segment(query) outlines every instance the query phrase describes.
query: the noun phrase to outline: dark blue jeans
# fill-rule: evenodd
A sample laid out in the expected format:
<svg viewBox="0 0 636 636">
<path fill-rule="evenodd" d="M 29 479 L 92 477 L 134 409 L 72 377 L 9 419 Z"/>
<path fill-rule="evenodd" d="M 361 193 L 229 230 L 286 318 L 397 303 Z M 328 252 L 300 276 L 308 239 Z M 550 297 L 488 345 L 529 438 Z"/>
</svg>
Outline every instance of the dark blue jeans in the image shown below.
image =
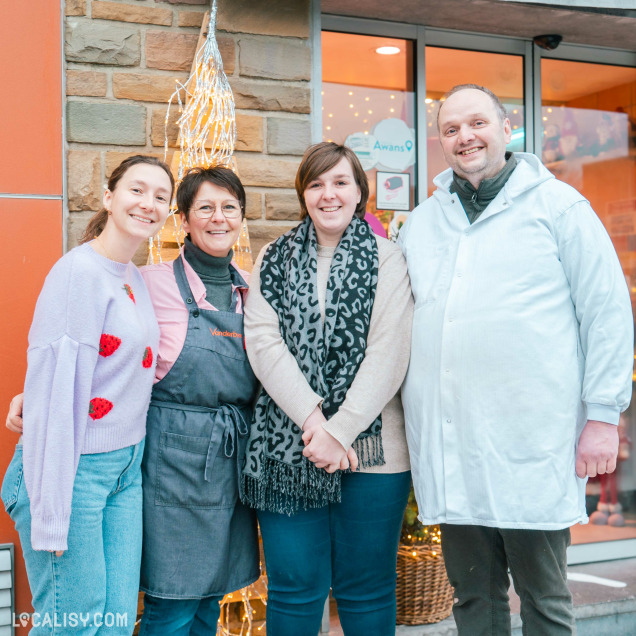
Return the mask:
<svg viewBox="0 0 636 636">
<path fill-rule="evenodd" d="M 144 594 L 144 610 L 141 621 L 139 636 L 210 636 L 217 633 L 217 623 L 220 613 L 219 603 L 224 596 L 209 597 L 201 599 L 164 599 Z"/>
<path fill-rule="evenodd" d="M 316 636 L 319 630 L 324 604 L 331 586 L 345 636 L 393 636 L 395 632 L 396 604 L 396 557 L 401 524 L 410 486 L 410 471 L 394 474 L 342 474 L 342 502 L 317 509 L 302 511 L 292 516 L 267 512 L 258 512 L 268 578 L 267 631 L 272 636 Z"/>
<path fill-rule="evenodd" d="M 505 636 L 511 633 L 510 611 L 508 593 L 510 582 L 508 574 L 509 568 L 521 603 L 522 633 L 526 636 L 565 636 L 575 633 L 571 594 L 567 584 L 566 551 L 570 541 L 570 528 L 555 531 L 502 529 L 479 526 L 443 524 L 441 528 L 442 547 L 449 580 L 455 591 L 456 600 L 453 611 L 459 634 L 469 636 Z"/>
</svg>

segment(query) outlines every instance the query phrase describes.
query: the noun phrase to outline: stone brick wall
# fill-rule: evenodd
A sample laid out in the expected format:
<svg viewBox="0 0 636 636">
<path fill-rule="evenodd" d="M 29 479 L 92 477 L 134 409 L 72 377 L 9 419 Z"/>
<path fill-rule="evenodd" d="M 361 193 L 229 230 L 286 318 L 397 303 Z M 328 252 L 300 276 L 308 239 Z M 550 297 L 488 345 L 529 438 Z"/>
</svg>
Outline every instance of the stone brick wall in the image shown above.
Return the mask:
<svg viewBox="0 0 636 636">
<path fill-rule="evenodd" d="M 67 104 L 68 246 L 73 247 L 93 212 L 100 208 L 103 186 L 113 168 L 126 156 L 142 152 L 163 158 L 165 105 L 175 88 L 175 79 L 184 80 L 189 76 L 204 13 L 210 8 L 211 0 L 66 0 L 65 39 Z M 235 152 L 241 178 L 247 190 L 247 214 L 254 257 L 263 245 L 291 227 L 297 221 L 299 208 L 293 184 L 300 157 L 311 141 L 310 98 L 311 63 L 310 28 L 310 0 L 218 0 L 217 40 L 236 103 L 238 140 Z M 170 148 L 177 147 L 177 127 L 171 121 L 168 135 Z"/>
</svg>

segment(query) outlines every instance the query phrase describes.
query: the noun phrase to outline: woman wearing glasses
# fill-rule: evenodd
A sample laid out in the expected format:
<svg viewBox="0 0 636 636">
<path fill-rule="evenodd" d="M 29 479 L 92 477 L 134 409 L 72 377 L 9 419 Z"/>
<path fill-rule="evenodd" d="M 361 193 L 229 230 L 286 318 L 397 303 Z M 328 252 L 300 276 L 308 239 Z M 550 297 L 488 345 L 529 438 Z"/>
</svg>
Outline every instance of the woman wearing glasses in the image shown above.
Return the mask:
<svg viewBox="0 0 636 636">
<path fill-rule="evenodd" d="M 177 206 L 187 235 L 183 251 L 175 261 L 148 266 L 142 270 L 161 330 L 155 381 L 147 421 L 146 448 L 143 461 L 144 521 L 141 589 L 146 593 L 140 635 L 215 634 L 222 595 L 253 583 L 260 576 L 255 514 L 238 500 L 238 484 L 257 385 L 245 353 L 243 333 L 243 301 L 247 286 L 243 274 L 232 261 L 232 248 L 240 232 L 245 204 L 245 192 L 239 179 L 229 168 L 196 168 L 188 172 L 177 190 Z"/>
</svg>

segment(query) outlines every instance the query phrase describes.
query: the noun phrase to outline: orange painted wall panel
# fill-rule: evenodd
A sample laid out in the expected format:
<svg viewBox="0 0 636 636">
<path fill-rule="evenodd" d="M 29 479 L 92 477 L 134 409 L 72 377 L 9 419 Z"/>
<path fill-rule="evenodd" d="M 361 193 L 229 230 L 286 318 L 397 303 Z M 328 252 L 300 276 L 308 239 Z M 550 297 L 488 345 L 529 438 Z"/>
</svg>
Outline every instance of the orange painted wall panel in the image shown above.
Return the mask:
<svg viewBox="0 0 636 636">
<path fill-rule="evenodd" d="M 0 280 L 0 315 L 2 319 L 2 336 L 0 340 L 0 477 L 4 474 L 12 456 L 17 436 L 7 431 L 4 425 L 6 411 L 11 397 L 22 390 L 26 366 L 27 337 L 36 301 L 46 275 L 54 263 L 62 254 L 62 200 L 51 200 L 0 199 L 0 219 L 7 237 L 3 247 L 3 271 Z M 16 611 L 31 611 L 30 602 L 31 598 L 17 533 L 9 517 L 0 506 L 0 543 L 14 543 L 16 547 Z M 27 634 L 20 627 L 15 634 Z"/>
<path fill-rule="evenodd" d="M 29 195 L 36 194 L 61 196 L 63 192 L 62 82 L 61 35 L 61 0 L 31 0 L 27 2 L 0 0 L 0 52 L 2 85 L 8 97 L 0 101 L 0 193 Z M 27 336 L 36 300 L 46 275 L 53 263 L 63 254 L 63 200 L 0 198 L 0 223 L 5 239 L 2 243 L 2 274 L 0 278 L 0 318 L 2 326 L 0 341 L 0 479 L 4 474 L 18 437 L 5 429 L 4 422 L 9 399 L 22 389 L 26 365 Z M 15 579 L 17 612 L 31 611 L 31 597 L 18 537 L 10 519 L 0 505 L 0 543 L 14 543 L 16 547 Z M 29 630 L 17 626 L 16 635 L 24 636 Z"/>
<path fill-rule="evenodd" d="M 57 0 L 31 0 L 27 2 L 11 0 L 0 0 L 0 53 L 2 86 L 5 96 L 0 102 L 0 193 L 62 194 L 62 146 L 61 123 L 62 119 L 61 2 Z"/>
</svg>

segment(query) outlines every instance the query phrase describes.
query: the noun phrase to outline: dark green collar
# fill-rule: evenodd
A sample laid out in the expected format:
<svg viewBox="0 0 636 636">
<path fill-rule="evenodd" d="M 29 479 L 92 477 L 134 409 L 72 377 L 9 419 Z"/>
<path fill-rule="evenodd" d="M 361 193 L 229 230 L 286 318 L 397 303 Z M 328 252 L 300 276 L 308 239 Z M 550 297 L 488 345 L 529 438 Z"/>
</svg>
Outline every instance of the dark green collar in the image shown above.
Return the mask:
<svg viewBox="0 0 636 636">
<path fill-rule="evenodd" d="M 199 276 L 207 278 L 219 278 L 229 280 L 230 277 L 229 266 L 233 256 L 231 249 L 226 257 L 216 257 L 209 254 L 194 245 L 188 235 L 184 242 L 184 252 L 185 258 Z"/>
</svg>

